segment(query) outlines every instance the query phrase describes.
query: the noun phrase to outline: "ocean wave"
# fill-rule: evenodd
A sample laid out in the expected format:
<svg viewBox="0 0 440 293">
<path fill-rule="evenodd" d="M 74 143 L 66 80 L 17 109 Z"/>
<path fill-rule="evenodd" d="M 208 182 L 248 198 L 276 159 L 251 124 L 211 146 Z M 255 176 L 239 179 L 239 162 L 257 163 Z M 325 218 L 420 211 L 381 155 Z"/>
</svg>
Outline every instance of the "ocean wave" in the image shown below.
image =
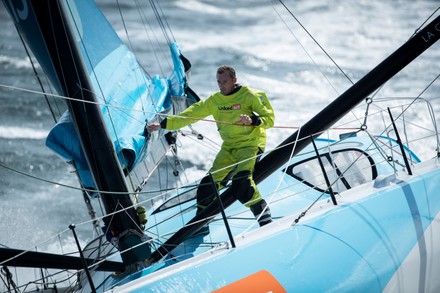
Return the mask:
<svg viewBox="0 0 440 293">
<path fill-rule="evenodd" d="M 0 55 L 0 64 L 6 64 L 6 66 L 11 65 L 15 66 L 18 69 L 28 68 L 32 68 L 32 65 L 28 57 L 20 58 L 2 55 Z M 35 67 L 39 67 L 38 63 L 35 63 Z"/>
<path fill-rule="evenodd" d="M 0 126 L 0 138 L 13 139 L 33 139 L 37 140 L 44 139 L 47 137 L 49 130 L 39 130 L 31 128 L 22 127 L 6 126 Z"/>
<path fill-rule="evenodd" d="M 176 6 L 183 9 L 199 12 L 206 15 L 206 14 L 215 15 L 220 15 L 225 13 L 225 9 L 218 8 L 212 5 L 203 3 L 199 1 L 186 1 L 184 2 L 176 2 Z"/>
</svg>

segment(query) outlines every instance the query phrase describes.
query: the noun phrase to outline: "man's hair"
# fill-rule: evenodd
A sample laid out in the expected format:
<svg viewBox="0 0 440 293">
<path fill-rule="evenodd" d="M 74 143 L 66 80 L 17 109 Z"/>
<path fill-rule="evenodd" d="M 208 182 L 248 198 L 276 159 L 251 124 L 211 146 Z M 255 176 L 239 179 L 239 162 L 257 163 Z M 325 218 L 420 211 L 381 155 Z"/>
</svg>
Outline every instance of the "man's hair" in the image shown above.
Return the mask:
<svg viewBox="0 0 440 293">
<path fill-rule="evenodd" d="M 219 67 L 217 71 L 217 74 L 221 74 L 225 73 L 225 72 L 229 74 L 230 78 L 232 79 L 236 78 L 236 73 L 234 68 L 230 66 L 226 65 L 223 65 Z"/>
</svg>

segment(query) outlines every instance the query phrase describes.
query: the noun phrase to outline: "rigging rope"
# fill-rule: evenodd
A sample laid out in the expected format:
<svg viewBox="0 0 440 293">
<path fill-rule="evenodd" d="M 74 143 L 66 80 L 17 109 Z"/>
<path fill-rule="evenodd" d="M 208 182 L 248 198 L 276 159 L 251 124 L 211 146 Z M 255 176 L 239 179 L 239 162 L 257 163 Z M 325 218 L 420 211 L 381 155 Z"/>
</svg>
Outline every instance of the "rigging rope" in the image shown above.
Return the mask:
<svg viewBox="0 0 440 293">
<path fill-rule="evenodd" d="M 309 36 L 321 50 L 332 62 L 346 78 L 351 84 L 355 84 L 353 82 L 344 71 L 336 62 L 327 52 L 320 44 L 311 34 L 299 20 L 293 13 L 284 3 L 282 0 L 278 0 L 281 4 L 302 28 Z"/>
<path fill-rule="evenodd" d="M 427 17 L 425 21 L 417 28 L 411 37 L 412 37 L 417 34 L 420 29 L 432 18 L 433 18 L 436 13 L 436 12 L 440 10 L 440 6 L 434 11 L 433 11 L 431 15 Z"/>
<path fill-rule="evenodd" d="M 18 288 L 15 283 L 13 279 L 13 275 L 12 274 L 9 270 L 7 266 L 2 266 L 0 270 L 2 275 L 6 278 L 6 281 L 1 277 L 9 292 L 12 292 L 13 289 L 15 293 L 20 292 L 17 290 Z"/>
<path fill-rule="evenodd" d="M 170 27 L 167 22 L 163 12 L 159 4 L 156 4 L 155 1 L 150 0 L 150 5 L 158 23 L 160 27 L 168 45 L 170 45 L 172 40 L 175 40 Z M 146 15 L 145 17 L 144 11 L 141 7 L 139 1 L 135 1 L 137 10 L 139 11 L 139 15 L 146 32 L 149 37 L 148 31 L 146 28 L 146 21 L 151 28 L 151 26 Z M 118 7 L 121 17 L 123 20 L 123 24 L 125 31 L 125 33 L 131 44 L 131 39 L 128 32 L 124 18 L 122 14 L 122 10 L 118 1 Z M 140 185 L 136 188 L 134 186 L 134 182 L 131 176 L 131 173 L 135 173 L 137 169 L 133 169 L 129 174 L 129 180 L 131 185 L 133 189 L 139 189 L 142 186 Z M 162 62 L 159 61 L 155 50 L 153 50 L 155 56 L 158 64 L 163 74 Z M 156 107 L 156 112 L 151 114 L 156 114 L 160 110 L 153 100 L 151 98 L 151 103 Z M 167 61 L 170 68 L 173 69 L 169 61 L 170 58 L 165 57 L 162 59 Z M 164 140 L 160 140 L 164 149 L 168 149 Z M 158 47 L 162 48 L 161 44 L 156 37 L 157 44 L 158 42 Z M 143 105 L 142 109 L 144 113 L 148 113 L 144 109 Z M 155 36 L 154 31 L 155 30 L 152 29 L 151 30 Z M 167 168 L 170 165 L 166 165 Z M 143 69 L 145 72 L 147 70 Z M 157 164 L 161 163 L 159 161 Z M 148 174 L 147 178 L 150 176 Z M 175 155 L 177 160 L 176 153 Z M 173 172 L 177 172 L 176 170 Z M 171 36 L 170 38 L 169 33 Z"/>
<path fill-rule="evenodd" d="M 167 26 L 169 27 L 166 21 L 164 22 L 163 18 L 160 14 L 158 8 L 157 8 L 154 0 L 151 0 L 149 1 L 155 15 L 157 20 L 158 20 L 159 24 L 164 36 L 166 39 L 168 44 L 172 43 L 171 42 L 171 38 L 168 36 L 167 31 Z"/>
<path fill-rule="evenodd" d="M 282 0 L 278 0 L 278 1 L 292 17 L 301 27 L 309 36 L 321 50 L 346 78 L 351 84 L 355 84 L 353 82 L 344 71 L 319 43 L 311 34 L 307 29 L 295 15 L 287 6 Z M 377 95 L 377 93 L 381 90 L 384 85 L 383 85 L 378 89 L 376 90 L 372 97 L 366 99 L 367 108 L 364 116 L 364 120 L 360 127 L 362 129 L 366 129 L 367 125 L 368 109 L 373 100 L 373 97 Z M 429 20 L 429 19 L 433 18 L 436 12 L 440 10 L 439 6 L 415 31 L 413 35 L 415 35 Z M 418 96 L 419 97 L 440 77 L 440 73 Z M 284 21 L 281 16 L 276 10 L 274 6 L 273 7 L 280 18 L 285 24 L 288 29 L 298 42 L 299 41 Z M 313 63 L 317 66 L 311 57 L 302 45 L 300 44 L 304 51 L 305 50 L 307 55 L 311 58 Z M 332 87 L 336 90 L 331 83 L 326 77 L 324 73 L 321 72 Z M 438 149 L 440 155 L 440 142 L 438 142 Z M 351 112 L 356 118 L 356 114 L 352 111 Z M 436 124 L 434 129 L 437 129 Z"/>
<path fill-rule="evenodd" d="M 49 101 L 48 96 L 45 92 L 44 87 L 41 80 L 31 56 L 26 44 L 20 32 L 16 26 L 14 23 L 18 34 L 26 53 L 30 62 L 32 68 L 37 80 L 42 92 L 42 93 L 44 96 L 47 104 L 55 123 L 57 122 L 57 120 L 55 114 Z"/>
<path fill-rule="evenodd" d="M 148 111 L 128 108 L 109 104 L 104 104 L 99 102 L 95 102 L 78 99 L 64 96 L 56 94 L 52 94 L 44 93 L 47 95 L 57 98 L 69 100 L 83 103 L 99 105 L 100 106 L 106 106 L 110 108 L 115 108 L 115 109 L 131 111 L 136 112 L 142 112 L 146 114 L 155 114 L 159 116 L 166 117 L 171 116 L 171 114 L 167 114 Z M 199 118 L 187 117 L 176 115 L 172 115 L 176 117 L 191 119 L 198 121 L 202 121 L 212 123 L 226 124 L 231 125 L 235 123 L 222 121 L 211 119 Z M 25 92 L 37 94 L 45 94 L 40 92 L 32 90 L 26 89 L 0 84 L 0 87 L 23 91 Z M 275 125 L 271 128 L 278 129 L 297 129 L 301 126 L 278 125 Z M 346 128 L 339 128 L 329 128 L 336 130 L 354 130 L 359 128 L 348 127 Z M 146 121 L 141 121 L 133 117 L 132 119 L 144 125 Z M 248 127 L 252 127 L 247 125 L 237 125 L 235 126 L 244 127 L 242 126 Z"/>
</svg>

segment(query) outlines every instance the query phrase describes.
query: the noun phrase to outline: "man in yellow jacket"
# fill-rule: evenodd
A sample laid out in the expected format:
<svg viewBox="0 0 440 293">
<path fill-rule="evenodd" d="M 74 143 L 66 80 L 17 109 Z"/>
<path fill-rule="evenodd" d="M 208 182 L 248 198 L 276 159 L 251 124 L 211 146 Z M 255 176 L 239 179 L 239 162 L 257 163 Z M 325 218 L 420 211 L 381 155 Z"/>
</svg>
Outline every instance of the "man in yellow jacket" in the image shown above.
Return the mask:
<svg viewBox="0 0 440 293">
<path fill-rule="evenodd" d="M 172 130 L 176 130 L 187 125 L 194 123 L 199 119 L 212 115 L 216 121 L 219 133 L 223 141 L 221 148 L 215 159 L 209 172 L 220 190 L 227 177 L 232 176 L 231 188 L 235 198 L 250 209 L 258 221 L 260 226 L 267 224 L 272 221 L 270 210 L 266 202 L 261 196 L 253 180 L 253 173 L 257 155 L 264 150 L 266 139 L 266 129 L 274 126 L 274 113 L 265 93 L 261 91 L 238 85 L 235 70 L 229 66 L 221 66 L 217 71 L 216 77 L 220 91 L 213 94 L 206 99 L 192 105 L 178 115 L 168 117 L 160 123 L 152 123 L 147 126 L 149 131 L 155 131 L 161 128 Z M 197 203 L 199 211 L 209 205 L 215 198 L 215 191 L 207 175 L 201 182 L 197 191 Z"/>
</svg>

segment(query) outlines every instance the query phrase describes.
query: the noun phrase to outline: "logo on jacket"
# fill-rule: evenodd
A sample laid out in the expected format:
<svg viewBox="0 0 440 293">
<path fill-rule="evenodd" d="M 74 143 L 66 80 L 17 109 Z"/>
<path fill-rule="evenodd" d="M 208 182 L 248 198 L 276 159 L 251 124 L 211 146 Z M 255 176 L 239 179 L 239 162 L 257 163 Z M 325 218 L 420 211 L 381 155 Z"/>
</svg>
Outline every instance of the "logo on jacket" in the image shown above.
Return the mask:
<svg viewBox="0 0 440 293">
<path fill-rule="evenodd" d="M 231 106 L 219 106 L 218 109 L 219 111 L 223 111 L 240 110 L 241 108 L 241 104 L 235 104 Z"/>
</svg>

